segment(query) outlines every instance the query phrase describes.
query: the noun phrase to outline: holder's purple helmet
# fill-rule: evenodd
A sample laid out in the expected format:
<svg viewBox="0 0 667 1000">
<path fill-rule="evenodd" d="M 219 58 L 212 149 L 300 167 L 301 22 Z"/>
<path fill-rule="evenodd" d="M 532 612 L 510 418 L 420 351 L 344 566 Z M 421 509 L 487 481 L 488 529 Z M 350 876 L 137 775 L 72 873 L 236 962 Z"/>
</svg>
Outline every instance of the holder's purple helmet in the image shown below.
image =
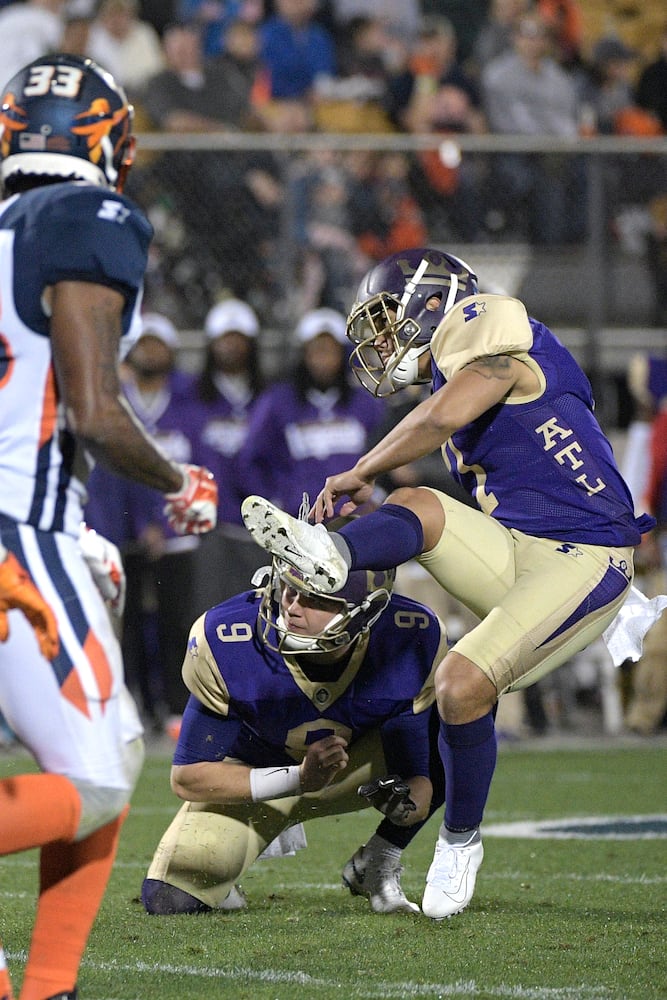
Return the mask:
<svg viewBox="0 0 667 1000">
<path fill-rule="evenodd" d="M 260 632 L 263 642 L 270 648 L 289 656 L 312 656 L 348 647 L 371 628 L 388 604 L 391 596 L 395 574 L 394 570 L 358 570 L 350 572 L 344 587 L 336 593 L 324 596 L 307 588 L 296 569 L 275 557 L 269 576 L 263 590 L 259 613 Z M 285 587 L 305 596 L 334 615 L 322 631 L 311 636 L 290 631 L 283 618 L 280 601 L 282 592 Z"/>
</svg>

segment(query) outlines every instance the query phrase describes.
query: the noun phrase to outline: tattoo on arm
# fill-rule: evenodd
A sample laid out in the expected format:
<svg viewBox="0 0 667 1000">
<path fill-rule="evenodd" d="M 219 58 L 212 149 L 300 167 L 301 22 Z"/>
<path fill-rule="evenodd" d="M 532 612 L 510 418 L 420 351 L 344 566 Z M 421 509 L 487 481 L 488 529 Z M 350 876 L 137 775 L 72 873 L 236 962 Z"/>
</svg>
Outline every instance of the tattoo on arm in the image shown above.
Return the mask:
<svg viewBox="0 0 667 1000">
<path fill-rule="evenodd" d="M 493 355 L 478 359 L 470 363 L 467 368 L 475 371 L 481 375 L 484 379 L 496 379 L 508 382 L 514 380 L 515 376 L 513 368 L 512 359 L 509 355 Z"/>
</svg>

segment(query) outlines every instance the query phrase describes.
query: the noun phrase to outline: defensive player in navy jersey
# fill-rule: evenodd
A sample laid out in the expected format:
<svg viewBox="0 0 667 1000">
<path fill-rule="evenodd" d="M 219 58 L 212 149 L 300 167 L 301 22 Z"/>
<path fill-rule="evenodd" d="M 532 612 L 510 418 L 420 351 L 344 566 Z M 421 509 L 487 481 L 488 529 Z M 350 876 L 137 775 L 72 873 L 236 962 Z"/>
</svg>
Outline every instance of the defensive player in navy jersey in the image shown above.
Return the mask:
<svg viewBox="0 0 667 1000">
<path fill-rule="evenodd" d="M 333 514 L 335 503 L 348 497 L 340 512 L 347 513 L 370 499 L 376 477 L 440 448 L 453 477 L 478 501 L 479 511 L 430 488 L 402 488 L 391 494 L 380 508 L 330 534 L 319 524 L 297 522 L 258 496 L 245 499 L 244 521 L 258 543 L 296 566 L 311 586 L 323 593 L 342 586 L 350 569 L 381 569 L 416 557 L 443 588 L 478 616 L 482 621 L 453 645 L 437 669 L 436 690 L 441 723 L 440 744 L 447 789 L 445 813 L 422 902 L 423 912 L 437 920 L 458 913 L 470 903 L 483 854 L 480 825 L 496 761 L 494 711 L 499 695 L 534 683 L 603 633 L 617 617 L 633 582 L 633 551 L 653 522 L 650 517 L 635 518 L 631 496 L 616 466 L 612 450 L 595 417 L 589 382 L 571 355 L 545 325 L 528 316 L 521 301 L 501 294 L 480 294 L 473 269 L 453 255 L 426 248 L 397 253 L 374 267 L 363 279 L 346 327 L 354 348 L 350 363 L 364 387 L 382 397 L 416 382 L 431 382 L 433 391 L 351 469 L 328 478 L 313 507 L 316 523 Z"/>
<path fill-rule="evenodd" d="M 159 844 L 143 885 L 143 903 L 150 914 L 189 913 L 243 905 L 235 885 L 250 865 L 275 841 L 289 848 L 302 821 L 374 805 L 386 815 L 375 834 L 350 858 L 343 870 L 343 880 L 353 894 L 367 897 L 374 912 L 420 912 L 400 888 L 401 852 L 444 798 L 443 773 L 437 750 L 437 717 L 434 707 L 433 672 L 444 651 L 444 627 L 429 608 L 391 592 L 393 572 L 352 572 L 338 593 L 323 598 L 307 588 L 291 566 L 274 560 L 273 567 L 258 571 L 266 580 L 263 589 L 244 592 L 207 611 L 193 626 L 182 672 L 190 694 L 173 763 L 172 788 L 185 802 Z"/>
<path fill-rule="evenodd" d="M 14 611 L 8 638 L 0 648 L 0 708 L 15 735 L 33 755 L 41 772 L 0 780 L 0 855 L 40 847 L 39 899 L 19 1000 L 74 999 L 79 965 L 112 869 L 120 831 L 143 758 L 142 733 L 136 710 L 125 689 L 119 648 L 105 606 L 78 544 L 86 479 L 94 460 L 164 493 L 171 522 L 183 533 L 207 531 L 215 523 L 216 485 L 207 470 L 167 462 L 121 400 L 117 364 L 136 330 L 151 227 L 139 209 L 120 192 L 133 156 L 132 111 L 121 88 L 92 61 L 62 54 L 39 58 L 19 73 L 3 88 L 0 109 L 0 304 L 0 541 L 29 575 L 56 617 L 59 643 L 42 656 L 35 633 L 24 617 Z M 7 968 L 0 968 L 0 998 L 13 996 Z"/>
</svg>

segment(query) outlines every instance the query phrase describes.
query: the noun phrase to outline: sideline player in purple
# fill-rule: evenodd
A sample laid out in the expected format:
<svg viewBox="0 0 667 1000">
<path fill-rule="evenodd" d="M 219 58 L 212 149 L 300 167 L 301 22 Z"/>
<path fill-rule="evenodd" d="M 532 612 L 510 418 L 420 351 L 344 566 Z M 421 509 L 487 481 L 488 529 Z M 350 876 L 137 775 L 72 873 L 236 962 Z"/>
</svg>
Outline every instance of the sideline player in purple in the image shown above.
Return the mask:
<svg viewBox="0 0 667 1000">
<path fill-rule="evenodd" d="M 422 902 L 423 912 L 438 920 L 462 911 L 471 901 L 483 853 L 480 826 L 496 762 L 495 707 L 500 694 L 530 685 L 589 644 L 614 622 L 632 587 L 634 549 L 654 522 L 649 516 L 635 518 L 631 496 L 619 472 L 610 445 L 595 418 L 590 384 L 575 360 L 545 325 L 529 316 L 520 300 L 504 295 L 479 293 L 475 274 L 464 260 L 428 247 L 394 254 L 367 272 L 347 322 L 347 335 L 354 345 L 350 364 L 364 386 L 375 396 L 386 396 L 416 382 L 432 382 L 432 393 L 350 469 L 328 478 L 313 507 L 316 522 L 333 514 L 335 503 L 347 497 L 340 511 L 346 514 L 369 499 L 377 476 L 440 449 L 453 476 L 476 500 L 481 510 L 472 509 L 432 488 L 400 488 L 377 510 L 329 535 L 321 526 L 297 522 L 260 497 L 248 497 L 242 506 L 246 525 L 258 543 L 295 566 L 313 588 L 324 594 L 343 585 L 349 569 L 381 569 L 416 557 L 444 589 L 480 617 L 480 623 L 453 645 L 437 669 L 436 690 L 440 718 L 440 748 L 446 776 L 446 809 Z"/>
<path fill-rule="evenodd" d="M 419 907 L 407 899 L 400 885 L 400 853 L 444 799 L 443 774 L 437 748 L 437 717 L 434 707 L 433 672 L 444 651 L 444 626 L 429 608 L 391 592 L 394 572 L 352 572 L 341 591 L 324 598 L 310 591 L 289 564 L 276 561 L 260 571 L 264 589 L 246 591 L 211 609 L 193 625 L 183 668 L 184 679 L 191 692 L 173 761 L 172 788 L 185 802 L 160 841 L 143 885 L 142 898 L 148 912 L 164 914 L 238 908 L 244 904 L 235 885 L 264 850 L 307 819 L 357 810 L 371 803 L 386 815 L 374 835 L 346 862 L 342 878 L 353 894 L 367 897 L 374 912 L 419 912 Z"/>
<path fill-rule="evenodd" d="M 248 490 L 248 484 L 244 477 L 244 465 L 240 457 L 247 438 L 251 415 L 264 386 L 261 364 L 261 332 L 259 318 L 250 305 L 240 299 L 230 298 L 217 303 L 208 311 L 204 324 L 206 347 L 203 367 L 191 391 L 194 418 L 191 426 L 195 460 L 211 470 L 219 485 L 218 522 L 242 525 L 240 505 Z"/>
<path fill-rule="evenodd" d="M 261 493 L 294 515 L 298 514 L 304 492 L 313 497 L 326 476 L 349 467 L 368 446 L 369 441 L 385 416 L 385 408 L 382 402 L 370 398 L 350 378 L 344 316 L 331 308 L 319 308 L 305 313 L 296 326 L 294 338 L 299 354 L 288 378 L 266 388 L 256 400 L 247 428 L 245 443 L 239 455 L 241 485 L 245 484 L 244 496 L 250 493 Z"/>
</svg>

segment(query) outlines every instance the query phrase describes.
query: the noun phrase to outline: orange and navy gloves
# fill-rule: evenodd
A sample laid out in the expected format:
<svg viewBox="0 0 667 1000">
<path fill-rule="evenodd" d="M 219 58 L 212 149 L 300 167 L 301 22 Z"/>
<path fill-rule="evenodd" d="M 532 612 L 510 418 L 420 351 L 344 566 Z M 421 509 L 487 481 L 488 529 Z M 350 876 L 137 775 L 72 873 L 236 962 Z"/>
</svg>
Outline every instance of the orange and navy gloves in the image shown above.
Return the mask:
<svg viewBox="0 0 667 1000">
<path fill-rule="evenodd" d="M 167 502 L 163 510 L 172 528 L 179 534 L 201 534 L 211 531 L 217 524 L 218 488 L 212 473 L 207 469 L 200 466 L 186 464 L 177 466 L 183 474 L 183 486 L 178 492 L 166 494 Z"/>
<path fill-rule="evenodd" d="M 8 553 L 0 546 L 0 559 L 4 558 L 0 563 L 0 641 L 6 641 L 9 634 L 8 611 L 14 609 L 21 610 L 33 629 L 42 654 L 46 659 L 51 660 L 57 656 L 59 649 L 58 629 L 54 613 L 37 589 L 26 571 L 20 564 L 12 552 Z"/>
<path fill-rule="evenodd" d="M 117 618 L 121 618 L 124 610 L 126 590 L 126 579 L 121 556 L 116 545 L 82 522 L 79 534 L 79 547 L 82 555 L 90 570 L 97 588 L 112 614 Z"/>
</svg>

